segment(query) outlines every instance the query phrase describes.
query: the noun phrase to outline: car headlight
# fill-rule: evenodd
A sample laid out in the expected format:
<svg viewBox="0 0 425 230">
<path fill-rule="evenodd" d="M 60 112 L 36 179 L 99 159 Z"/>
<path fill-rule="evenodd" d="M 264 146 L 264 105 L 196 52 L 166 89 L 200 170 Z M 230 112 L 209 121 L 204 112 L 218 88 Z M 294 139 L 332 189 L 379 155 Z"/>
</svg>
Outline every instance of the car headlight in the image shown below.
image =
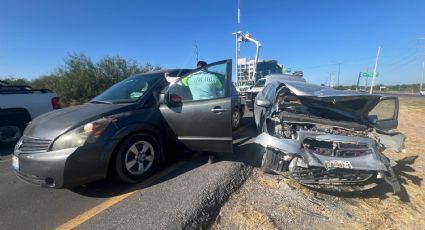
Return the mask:
<svg viewBox="0 0 425 230">
<path fill-rule="evenodd" d="M 102 134 L 111 121 L 111 120 L 106 118 L 102 118 L 95 121 L 87 123 L 68 132 L 60 136 L 53 144 L 51 151 L 59 150 L 69 148 L 74 148 L 82 146 L 88 143 L 94 143 Z"/>
</svg>

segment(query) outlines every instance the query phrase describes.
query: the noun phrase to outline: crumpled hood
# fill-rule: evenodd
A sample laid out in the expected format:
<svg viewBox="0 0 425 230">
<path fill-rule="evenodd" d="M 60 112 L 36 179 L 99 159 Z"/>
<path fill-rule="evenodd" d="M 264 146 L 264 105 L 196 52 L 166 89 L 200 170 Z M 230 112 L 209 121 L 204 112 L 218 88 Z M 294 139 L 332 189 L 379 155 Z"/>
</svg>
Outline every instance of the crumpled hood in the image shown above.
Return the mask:
<svg viewBox="0 0 425 230">
<path fill-rule="evenodd" d="M 63 133 L 69 130 L 89 122 L 105 116 L 117 113 L 125 107 L 131 106 L 127 104 L 93 104 L 87 103 L 87 104 L 76 106 L 66 108 L 53 111 L 42 115 L 33 120 L 28 126 L 23 134 L 26 136 L 43 139 L 53 140 L 54 139 Z"/>
<path fill-rule="evenodd" d="M 318 113 L 325 111 L 329 111 L 330 117 L 334 111 L 340 115 L 350 118 L 355 121 L 363 123 L 367 123 L 368 121 L 367 117 L 369 112 L 380 102 L 381 95 L 371 94 L 360 92 L 336 90 L 331 88 L 319 86 L 302 82 L 287 81 L 283 82 L 287 88 L 301 100 L 303 104 L 309 108 L 312 111 L 316 109 Z"/>
</svg>

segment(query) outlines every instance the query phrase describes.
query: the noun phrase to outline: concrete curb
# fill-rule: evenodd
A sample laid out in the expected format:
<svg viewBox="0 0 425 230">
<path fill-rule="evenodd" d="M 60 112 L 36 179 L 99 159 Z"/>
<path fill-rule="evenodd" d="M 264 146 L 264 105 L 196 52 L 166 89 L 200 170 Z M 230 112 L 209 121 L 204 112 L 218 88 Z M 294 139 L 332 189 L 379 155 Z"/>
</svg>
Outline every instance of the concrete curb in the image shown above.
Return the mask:
<svg viewBox="0 0 425 230">
<path fill-rule="evenodd" d="M 196 207 L 192 215 L 188 216 L 186 222 L 183 223 L 182 229 L 204 229 L 209 227 L 214 221 L 216 217 L 219 213 L 220 209 L 228 200 L 231 195 L 238 190 L 245 181 L 252 173 L 254 167 L 239 163 L 235 163 L 231 170 L 230 169 L 228 173 L 234 174 L 232 177 L 223 178 L 226 180 L 219 182 L 216 187 L 209 187 L 203 191 L 202 200 L 198 207 Z"/>
</svg>

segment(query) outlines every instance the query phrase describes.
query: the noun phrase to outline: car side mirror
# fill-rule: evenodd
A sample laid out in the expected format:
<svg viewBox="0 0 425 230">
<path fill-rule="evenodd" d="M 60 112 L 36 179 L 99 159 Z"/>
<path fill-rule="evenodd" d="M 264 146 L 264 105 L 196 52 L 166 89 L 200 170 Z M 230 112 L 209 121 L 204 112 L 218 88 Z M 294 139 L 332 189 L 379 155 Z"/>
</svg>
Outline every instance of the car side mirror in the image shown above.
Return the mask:
<svg viewBox="0 0 425 230">
<path fill-rule="evenodd" d="M 271 108 L 272 106 L 272 104 L 270 100 L 266 99 L 257 99 L 256 102 L 257 105 L 261 107 L 267 108 Z"/>
<path fill-rule="evenodd" d="M 376 115 L 369 115 L 368 118 L 369 122 L 374 125 L 378 122 L 378 116 Z"/>
</svg>

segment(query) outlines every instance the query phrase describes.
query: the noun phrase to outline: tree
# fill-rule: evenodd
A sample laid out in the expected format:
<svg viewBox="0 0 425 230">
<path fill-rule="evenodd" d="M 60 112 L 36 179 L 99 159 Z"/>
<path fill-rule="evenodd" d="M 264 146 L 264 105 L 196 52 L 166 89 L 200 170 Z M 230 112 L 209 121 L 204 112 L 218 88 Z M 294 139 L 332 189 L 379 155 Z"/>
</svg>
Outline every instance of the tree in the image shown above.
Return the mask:
<svg viewBox="0 0 425 230">
<path fill-rule="evenodd" d="M 11 85 L 30 85 L 31 83 L 30 81 L 24 78 L 16 77 L 8 77 L 1 80 L 5 82 L 6 82 Z"/>
<path fill-rule="evenodd" d="M 85 103 L 105 90 L 114 84 L 132 75 L 143 73 L 154 70 L 160 70 L 161 66 L 154 66 L 148 63 L 144 65 L 138 64 L 135 60 L 122 58 L 118 56 L 112 57 L 105 57 L 101 59 L 96 63 L 94 62 L 83 53 L 70 55 L 64 60 L 64 64 L 51 74 L 34 79 L 30 84 L 35 88 L 45 88 L 50 89 L 57 93 L 60 97 L 62 102 L 65 106 Z"/>
</svg>

